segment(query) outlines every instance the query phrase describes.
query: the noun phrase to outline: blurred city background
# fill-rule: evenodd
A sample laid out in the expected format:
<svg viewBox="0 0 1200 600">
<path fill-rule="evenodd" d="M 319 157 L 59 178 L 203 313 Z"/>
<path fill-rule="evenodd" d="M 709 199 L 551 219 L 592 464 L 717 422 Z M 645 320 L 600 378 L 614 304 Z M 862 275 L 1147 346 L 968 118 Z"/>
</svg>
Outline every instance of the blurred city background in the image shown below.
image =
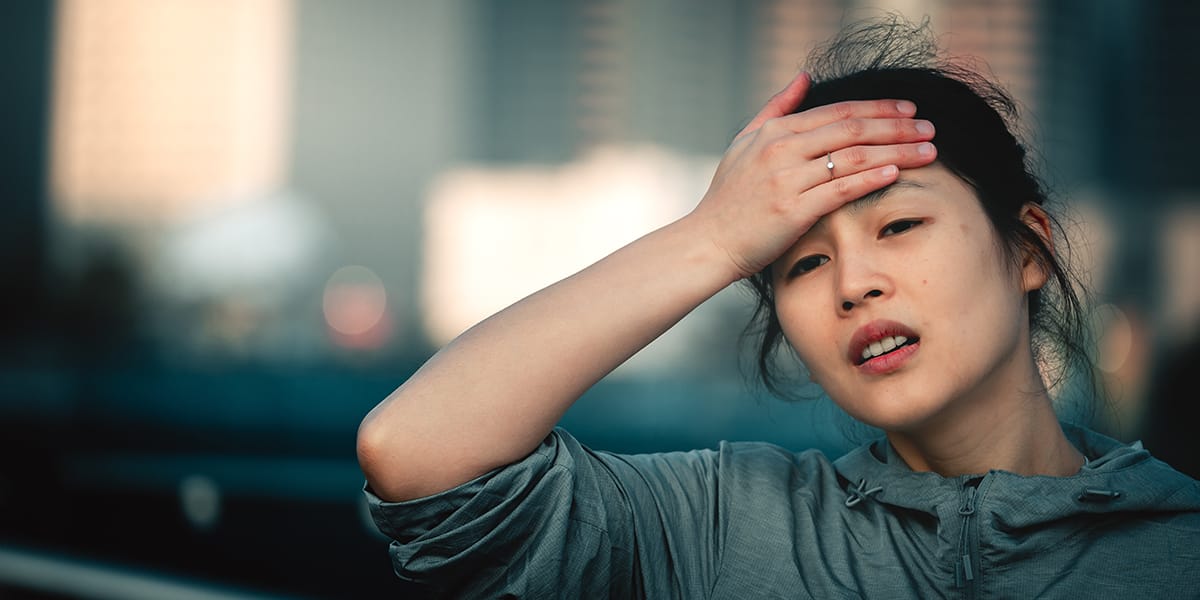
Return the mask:
<svg viewBox="0 0 1200 600">
<path fill-rule="evenodd" d="M 1099 372 L 1113 399 L 1083 419 L 1124 440 L 1142 439 L 1150 451 L 1195 476 L 1200 473 L 1190 407 L 1200 396 L 1183 379 L 1200 351 L 1200 185 L 1195 177 L 1200 61 L 1191 29 L 1200 23 L 1200 3 L 1182 1 L 790 0 L 350 0 L 19 0 L 0 4 L 0 58 L 3 62 L 0 257 L 3 298 L 0 374 L 0 596 L 41 598 L 292 597 L 350 598 L 402 593 L 363 503 L 353 441 L 359 420 L 441 345 L 485 316 L 687 212 L 699 199 L 726 144 L 765 100 L 800 68 L 809 49 L 855 18 L 895 10 L 916 21 L 928 16 L 949 52 L 977 57 L 1019 99 L 1044 178 L 1066 203 L 1072 260 L 1091 278 Z M 735 288 L 723 292 L 592 390 L 565 417 L 563 425 L 592 447 L 630 453 L 711 446 L 721 439 L 755 439 L 840 454 L 856 441 L 828 401 L 785 403 L 748 384 L 739 363 L 739 337 L 750 313 L 747 293 Z"/>
</svg>

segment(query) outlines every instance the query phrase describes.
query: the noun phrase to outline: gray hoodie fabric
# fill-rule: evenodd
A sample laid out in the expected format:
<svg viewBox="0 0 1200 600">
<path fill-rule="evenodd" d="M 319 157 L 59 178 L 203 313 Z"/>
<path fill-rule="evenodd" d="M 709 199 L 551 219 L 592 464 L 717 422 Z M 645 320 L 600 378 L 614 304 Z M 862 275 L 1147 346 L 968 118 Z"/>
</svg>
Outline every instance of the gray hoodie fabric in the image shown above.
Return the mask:
<svg viewBox="0 0 1200 600">
<path fill-rule="evenodd" d="M 817 451 L 795 453 L 766 443 L 723 443 L 715 450 L 643 455 L 621 455 L 591 451 L 562 430 L 556 430 L 528 458 L 437 495 L 402 503 L 383 502 L 365 487 L 371 513 L 379 529 L 394 541 L 389 549 L 395 571 L 412 596 L 468 598 L 1080 598 L 1200 598 L 1200 483 L 1170 468 L 1136 444 L 1130 445 L 1064 424 L 1066 435 L 1090 462 L 1071 477 L 1022 476 L 1002 471 L 950 478 L 910 470 L 883 439 L 862 447 L 833 462 Z"/>
</svg>

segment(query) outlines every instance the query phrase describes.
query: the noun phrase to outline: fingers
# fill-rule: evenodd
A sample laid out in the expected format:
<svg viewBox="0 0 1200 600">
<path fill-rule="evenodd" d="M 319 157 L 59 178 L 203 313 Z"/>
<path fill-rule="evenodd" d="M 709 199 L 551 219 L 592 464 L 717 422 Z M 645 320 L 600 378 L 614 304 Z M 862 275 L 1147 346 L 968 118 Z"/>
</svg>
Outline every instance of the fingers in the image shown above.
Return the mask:
<svg viewBox="0 0 1200 600">
<path fill-rule="evenodd" d="M 812 176 L 819 181 L 845 176 L 887 165 L 894 165 L 902 169 L 920 167 L 933 162 L 936 158 L 936 147 L 930 142 L 913 143 L 877 146 L 855 146 L 838 150 L 810 161 Z M 833 169 L 828 168 L 827 161 L 833 163 Z"/>
<path fill-rule="evenodd" d="M 933 124 L 926 120 L 900 119 L 853 118 L 835 122 L 801 134 L 797 134 L 797 145 L 807 148 L 812 158 L 823 156 L 828 152 L 860 145 L 878 145 L 915 143 L 933 139 L 935 132 Z"/>
<path fill-rule="evenodd" d="M 900 169 L 915 168 L 932 163 L 936 158 L 936 147 L 930 142 L 915 143 L 884 146 L 856 146 L 831 153 L 788 171 L 781 181 L 782 189 L 795 189 L 803 195 L 804 201 L 796 207 L 804 206 L 803 213 L 822 215 L 837 209 L 844 204 L 894 182 Z M 835 163 L 832 172 L 827 167 L 827 161 Z"/>
<path fill-rule="evenodd" d="M 830 213 L 848 203 L 893 183 L 898 178 L 899 170 L 895 165 L 887 165 L 858 172 L 851 175 L 836 178 L 814 187 L 805 193 L 805 203 L 810 207 L 810 211 L 823 215 Z"/>
<path fill-rule="evenodd" d="M 753 139 L 769 159 L 781 159 L 786 162 L 796 162 L 822 156 L 828 152 L 857 145 L 880 145 L 918 142 L 932 139 L 935 132 L 931 122 L 913 118 L 917 107 L 909 100 L 885 100 L 849 101 L 825 105 L 787 116 L 768 119 L 762 123 Z"/>
<path fill-rule="evenodd" d="M 827 155 L 834 155 L 834 176 L 846 175 L 862 169 L 885 164 L 899 164 L 892 160 L 886 160 L 889 156 L 906 161 L 920 160 L 913 155 L 920 150 L 919 143 L 931 140 L 935 133 L 932 123 L 924 120 L 904 119 L 853 118 L 838 121 L 804 133 L 789 133 L 773 137 L 764 134 L 755 139 L 756 153 L 763 160 L 780 168 L 798 167 L 818 159 L 824 168 Z M 838 165 L 858 168 L 838 170 Z M 823 179 L 830 178 L 827 171 Z M 907 163 L 902 166 L 917 166 Z"/>
<path fill-rule="evenodd" d="M 839 122 L 854 119 L 901 119 L 914 117 L 917 111 L 915 104 L 906 100 L 883 99 L 885 100 L 845 101 L 817 107 L 798 113 L 788 115 L 778 118 L 773 126 L 796 133 L 801 133 Z"/>
<path fill-rule="evenodd" d="M 799 72 L 785 88 L 769 99 L 765 105 L 753 119 L 733 138 L 736 140 L 759 129 L 763 124 L 772 119 L 776 119 L 792 113 L 800 104 L 811 84 L 811 76 L 805 72 Z"/>
<path fill-rule="evenodd" d="M 932 163 L 936 158 L 936 147 L 928 142 L 884 146 L 857 146 L 837 151 L 810 161 L 804 165 L 790 171 L 786 178 L 790 180 L 788 184 L 808 197 L 824 198 L 833 202 L 831 210 L 836 208 L 846 201 L 851 200 L 892 182 L 894 178 L 871 188 L 871 182 L 880 182 L 879 175 L 882 169 L 896 168 L 901 169 L 916 168 Z M 841 191 L 858 194 L 842 199 Z M 835 165 L 832 170 L 827 167 L 827 161 Z M 817 201 L 819 206 L 825 205 Z"/>
</svg>

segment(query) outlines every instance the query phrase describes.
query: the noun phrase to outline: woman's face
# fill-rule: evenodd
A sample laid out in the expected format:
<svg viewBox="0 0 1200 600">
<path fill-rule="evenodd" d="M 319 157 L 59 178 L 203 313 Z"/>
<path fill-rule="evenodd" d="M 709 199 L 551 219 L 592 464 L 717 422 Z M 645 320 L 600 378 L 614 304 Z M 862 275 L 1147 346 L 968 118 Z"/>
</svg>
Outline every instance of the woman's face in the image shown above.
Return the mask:
<svg viewBox="0 0 1200 600">
<path fill-rule="evenodd" d="M 1018 270 L 1010 267 L 1000 241 L 972 189 L 938 162 L 925 167 L 902 171 L 896 184 L 827 215 L 773 265 L 776 308 L 784 334 L 818 383 L 841 408 L 861 421 L 889 431 L 911 431 L 982 406 L 991 400 L 1028 392 L 1032 362 L 1024 294 L 1043 284 L 1045 276 L 1032 262 Z"/>
</svg>

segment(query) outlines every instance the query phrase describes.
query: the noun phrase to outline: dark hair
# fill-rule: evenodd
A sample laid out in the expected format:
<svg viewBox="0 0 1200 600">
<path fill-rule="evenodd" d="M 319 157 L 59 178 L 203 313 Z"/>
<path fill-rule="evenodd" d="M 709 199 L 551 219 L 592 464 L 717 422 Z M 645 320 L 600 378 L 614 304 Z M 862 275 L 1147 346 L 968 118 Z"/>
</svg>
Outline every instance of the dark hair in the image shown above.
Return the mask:
<svg viewBox="0 0 1200 600">
<path fill-rule="evenodd" d="M 1048 275 L 1046 286 L 1028 293 L 1029 317 L 1034 356 L 1043 367 L 1056 358 L 1048 384 L 1053 386 L 1076 372 L 1087 375 L 1086 384 L 1092 385 L 1092 362 L 1084 344 L 1085 320 L 1073 275 L 1041 236 L 1019 218 L 1025 204 L 1045 205 L 1047 198 L 1044 186 L 1032 170 L 1025 146 L 1013 133 L 1018 112 L 1014 101 L 998 86 L 974 70 L 942 59 L 927 22 L 915 26 L 895 16 L 851 26 L 829 44 L 810 55 L 808 68 L 814 83 L 796 112 L 845 100 L 906 99 L 917 104 L 917 117 L 930 120 L 935 126 L 939 162 L 973 188 L 1001 241 L 1006 257 L 1016 266 L 1025 256 L 1035 259 Z M 770 392 L 783 398 L 796 397 L 784 388 L 775 355 L 784 338 L 775 308 L 770 266 L 748 279 L 758 302 L 746 334 L 761 336 L 757 356 L 757 375 Z M 1060 222 L 1049 214 L 1053 229 L 1061 234 Z"/>
</svg>

